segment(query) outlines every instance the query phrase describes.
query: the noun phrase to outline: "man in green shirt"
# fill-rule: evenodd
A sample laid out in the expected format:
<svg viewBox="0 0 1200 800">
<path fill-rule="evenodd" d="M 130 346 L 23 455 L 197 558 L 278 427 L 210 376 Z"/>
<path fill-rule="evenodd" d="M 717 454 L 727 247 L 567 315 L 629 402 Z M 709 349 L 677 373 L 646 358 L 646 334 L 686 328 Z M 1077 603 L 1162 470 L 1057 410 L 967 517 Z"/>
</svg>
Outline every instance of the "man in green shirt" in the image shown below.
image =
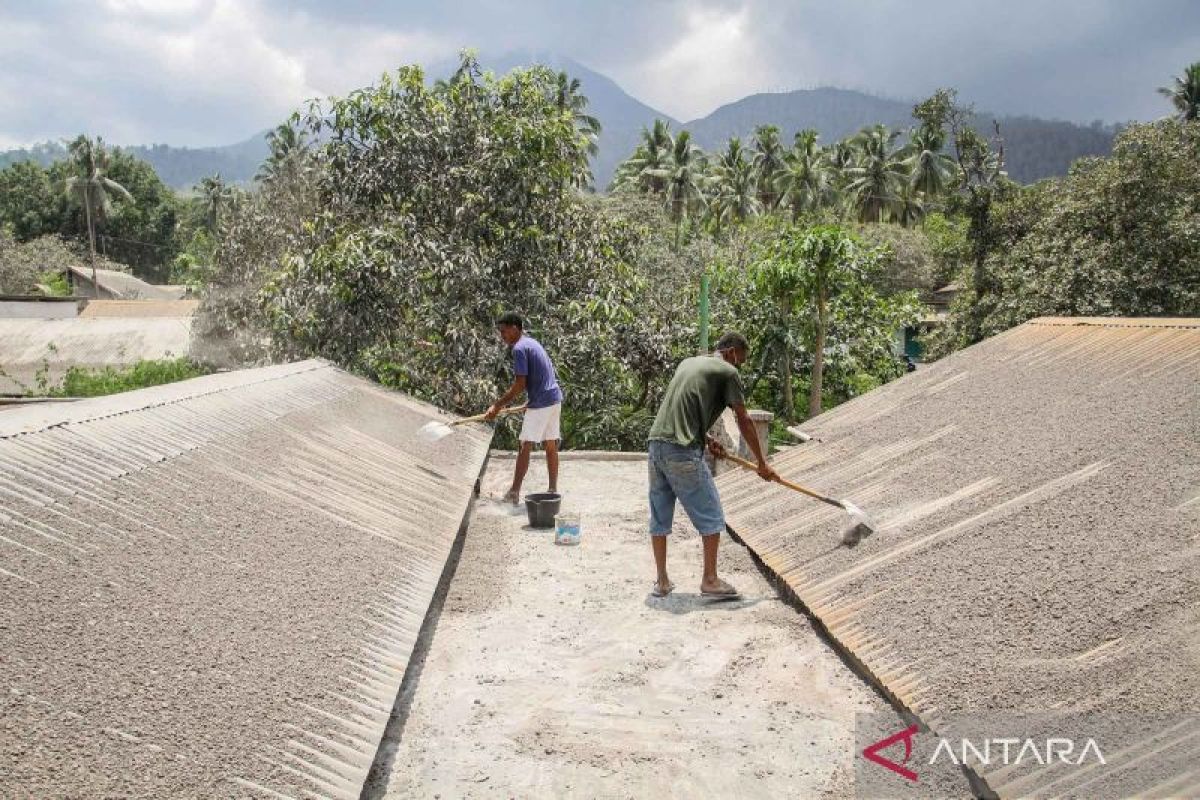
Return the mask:
<svg viewBox="0 0 1200 800">
<path fill-rule="evenodd" d="M 701 594 L 707 597 L 738 597 L 738 590 L 718 577 L 716 567 L 720 534 L 726 529 L 723 511 L 713 477 L 703 457 L 705 443 L 717 457 L 724 453 L 721 444 L 706 434 L 726 408 L 733 408 L 743 440 L 747 442 L 758 463 L 758 475 L 768 482 L 778 477 L 766 461 L 753 424 L 746 410 L 743 389 L 737 368 L 748 358 L 748 343 L 742 335 L 730 332 L 721 337 L 713 354 L 689 358 L 680 363 L 667 389 L 648 437 L 650 532 L 657 573 L 652 593 L 662 598 L 675 589 L 666 570 L 667 536 L 671 529 L 677 499 L 702 537 L 704 558 Z"/>
</svg>

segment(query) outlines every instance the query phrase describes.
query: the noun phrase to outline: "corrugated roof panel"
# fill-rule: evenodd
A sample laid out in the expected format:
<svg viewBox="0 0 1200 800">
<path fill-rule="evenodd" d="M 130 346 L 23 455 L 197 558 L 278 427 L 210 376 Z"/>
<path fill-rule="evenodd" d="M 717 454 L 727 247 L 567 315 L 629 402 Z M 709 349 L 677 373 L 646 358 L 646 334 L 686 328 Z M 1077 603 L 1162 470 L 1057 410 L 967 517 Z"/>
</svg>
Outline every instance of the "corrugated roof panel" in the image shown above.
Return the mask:
<svg viewBox="0 0 1200 800">
<path fill-rule="evenodd" d="M 227 374 L 77 403 L 17 409 L 0 418 L 0 669 L 8 684 L 0 697 L 0 795 L 358 797 L 487 450 L 490 433 L 471 427 L 432 445 L 415 434 L 437 411 L 315 361 Z"/>
<path fill-rule="evenodd" d="M 781 452 L 773 461 L 780 474 L 860 505 L 874 517 L 881 530 L 852 549 L 839 544 L 846 515 L 740 471 L 718 478 L 730 525 L 891 692 L 937 731 L 951 735 L 964 716 L 1000 710 L 1178 715 L 1200 709 L 1200 342 L 1200 319 L 1037 319 L 926 367 L 804 423 L 813 440 Z M 1196 778 L 1178 770 L 1200 757 L 1200 742 L 1191 739 L 1182 762 L 1177 751 L 1148 752 L 1140 763 L 1163 780 L 1197 791 Z M 1029 766 L 978 770 L 1003 797 L 1035 793 L 1051 779 Z M 1130 780 L 1129 763 L 1118 761 L 1100 775 L 1104 781 Z M 1069 778 L 1052 786 L 1056 793 L 1071 794 Z"/>
</svg>

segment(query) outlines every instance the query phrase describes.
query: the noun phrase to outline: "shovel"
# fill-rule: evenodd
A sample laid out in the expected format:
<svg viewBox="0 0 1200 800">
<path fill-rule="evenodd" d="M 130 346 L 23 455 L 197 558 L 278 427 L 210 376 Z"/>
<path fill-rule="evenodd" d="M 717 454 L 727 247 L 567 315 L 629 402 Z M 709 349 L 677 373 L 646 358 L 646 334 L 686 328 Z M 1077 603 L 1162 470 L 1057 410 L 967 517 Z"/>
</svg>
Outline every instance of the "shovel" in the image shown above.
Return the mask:
<svg viewBox="0 0 1200 800">
<path fill-rule="evenodd" d="M 844 531 L 842 542 L 850 547 L 857 544 L 861 539 L 875 532 L 876 527 L 867 515 L 858 507 L 851 502 L 830 497 L 796 483 L 777 476 L 776 481 L 783 486 L 825 503 L 841 509 L 849 514 L 852 522 L 851 526 Z M 758 468 L 757 464 L 745 459 L 725 453 L 722 457 L 750 470 L 757 472 Z"/>
<path fill-rule="evenodd" d="M 436 442 L 454 433 L 454 427 L 467 423 L 481 421 L 488 415 L 485 413 L 453 421 L 448 424 L 437 420 L 430 421 L 419 430 L 418 434 L 420 438 L 428 442 Z M 523 405 L 503 409 L 499 412 L 499 416 L 518 413 L 525 411 L 527 406 Z"/>
</svg>

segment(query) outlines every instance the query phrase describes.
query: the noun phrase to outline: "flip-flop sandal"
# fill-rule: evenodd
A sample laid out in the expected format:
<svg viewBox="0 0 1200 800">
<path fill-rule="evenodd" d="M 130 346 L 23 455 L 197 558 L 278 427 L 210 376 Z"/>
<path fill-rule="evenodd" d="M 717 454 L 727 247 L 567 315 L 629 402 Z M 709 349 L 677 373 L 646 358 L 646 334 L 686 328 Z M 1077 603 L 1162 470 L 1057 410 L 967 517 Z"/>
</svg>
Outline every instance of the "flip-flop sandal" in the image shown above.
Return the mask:
<svg viewBox="0 0 1200 800">
<path fill-rule="evenodd" d="M 735 599 L 741 597 L 741 593 L 735 588 L 728 583 L 722 582 L 722 589 L 715 591 L 709 591 L 701 590 L 701 596 L 712 599 Z"/>
<path fill-rule="evenodd" d="M 673 583 L 669 583 L 665 589 L 660 586 L 657 581 L 653 583 L 651 594 L 656 597 L 666 597 L 674 590 L 675 586 Z"/>
</svg>

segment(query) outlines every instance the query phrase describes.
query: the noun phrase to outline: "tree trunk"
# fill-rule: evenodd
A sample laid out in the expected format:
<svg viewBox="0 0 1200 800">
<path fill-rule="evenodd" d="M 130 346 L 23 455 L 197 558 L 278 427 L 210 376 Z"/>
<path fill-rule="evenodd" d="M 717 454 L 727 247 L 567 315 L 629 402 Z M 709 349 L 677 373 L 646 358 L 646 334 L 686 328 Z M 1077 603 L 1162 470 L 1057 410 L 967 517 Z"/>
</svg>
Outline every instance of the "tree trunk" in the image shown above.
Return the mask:
<svg viewBox="0 0 1200 800">
<path fill-rule="evenodd" d="M 86 221 L 89 237 L 89 258 L 94 291 L 97 299 L 100 297 L 97 277 L 95 237 L 93 217 L 91 211 L 91 195 L 90 186 L 85 185 L 83 196 L 83 203 L 85 210 Z"/>
<path fill-rule="evenodd" d="M 790 302 L 782 302 L 780 311 L 783 322 L 784 339 L 781 343 L 780 354 L 780 375 L 783 405 L 783 414 L 789 424 L 796 421 L 795 406 L 792 382 L 792 353 L 787 338 L 790 327 L 789 313 L 790 309 Z"/>
<path fill-rule="evenodd" d="M 827 322 L 826 317 L 827 311 L 826 307 L 827 303 L 824 290 L 819 289 L 817 299 L 817 322 L 815 336 L 812 376 L 810 390 L 808 414 L 809 418 L 819 415 L 822 410 L 822 391 L 825 343 Z"/>
</svg>

